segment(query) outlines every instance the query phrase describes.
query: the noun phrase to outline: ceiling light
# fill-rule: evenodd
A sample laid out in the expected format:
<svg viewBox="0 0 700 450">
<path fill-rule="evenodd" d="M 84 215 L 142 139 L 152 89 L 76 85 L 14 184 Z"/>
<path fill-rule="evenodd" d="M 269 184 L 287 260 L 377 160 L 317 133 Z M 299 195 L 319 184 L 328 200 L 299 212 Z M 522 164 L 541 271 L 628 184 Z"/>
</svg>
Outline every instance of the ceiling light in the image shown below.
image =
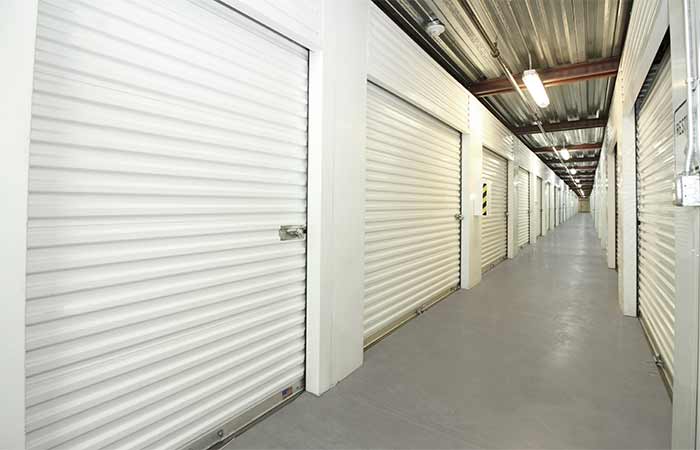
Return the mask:
<svg viewBox="0 0 700 450">
<path fill-rule="evenodd" d="M 530 69 L 524 72 L 522 77 L 523 81 L 535 103 L 542 108 L 549 106 L 550 102 L 544 86 L 536 70 Z"/>
<path fill-rule="evenodd" d="M 575 175 L 577 174 L 577 170 L 574 168 L 573 167 L 570 171 L 571 175 Z"/>
<path fill-rule="evenodd" d="M 565 161 L 569 160 L 571 157 L 571 156 L 569 152 L 566 148 L 562 148 L 559 153 L 562 159 Z"/>
<path fill-rule="evenodd" d="M 425 30 L 433 39 L 437 39 L 445 30 L 445 26 L 437 19 L 433 19 L 426 25 Z"/>
</svg>

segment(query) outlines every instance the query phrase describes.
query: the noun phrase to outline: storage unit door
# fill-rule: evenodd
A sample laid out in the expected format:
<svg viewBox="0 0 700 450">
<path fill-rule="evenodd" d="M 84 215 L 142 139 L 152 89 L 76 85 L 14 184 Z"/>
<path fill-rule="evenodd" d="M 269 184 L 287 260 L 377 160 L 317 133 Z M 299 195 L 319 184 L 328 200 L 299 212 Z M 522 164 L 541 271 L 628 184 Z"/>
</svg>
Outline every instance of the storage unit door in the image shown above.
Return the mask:
<svg viewBox="0 0 700 450">
<path fill-rule="evenodd" d="M 530 237 L 530 193 L 529 172 L 519 167 L 517 174 L 518 188 L 517 190 L 518 194 L 518 245 L 521 247 L 529 243 Z"/>
<path fill-rule="evenodd" d="M 302 387 L 305 368 L 305 240 L 280 241 L 279 226 L 306 224 L 307 85 L 308 52 L 241 15 L 211 0 L 92 1 L 46 0 L 39 4 L 29 176 L 26 331 L 26 424 L 28 449 L 159 449 L 204 448 L 252 418 Z"/>
<path fill-rule="evenodd" d="M 535 229 L 537 233 L 537 236 L 542 236 L 543 232 L 543 203 L 542 180 L 540 177 L 536 177 L 535 209 Z"/>
<path fill-rule="evenodd" d="M 488 216 L 481 216 L 481 258 L 482 272 L 485 272 L 507 257 L 507 201 L 508 163 L 506 159 L 483 147 L 482 176 L 483 180 L 487 182 L 488 188 Z"/>
<path fill-rule="evenodd" d="M 673 197 L 674 183 L 673 127 L 670 64 L 668 54 L 662 63 L 651 88 L 638 114 L 637 159 L 638 243 L 638 297 L 640 317 L 654 349 L 663 361 L 663 370 L 670 384 L 673 379 L 675 284 L 675 241 Z"/>
<path fill-rule="evenodd" d="M 554 225 L 558 227 L 560 223 L 559 219 L 560 209 L 560 189 L 557 187 L 555 187 L 554 194 Z"/>
<path fill-rule="evenodd" d="M 369 344 L 415 314 L 417 310 L 433 303 L 459 287 L 460 279 L 460 221 L 454 216 L 460 213 L 460 135 L 457 131 L 376 85 L 368 83 L 366 202 L 364 331 L 365 344 Z"/>
</svg>

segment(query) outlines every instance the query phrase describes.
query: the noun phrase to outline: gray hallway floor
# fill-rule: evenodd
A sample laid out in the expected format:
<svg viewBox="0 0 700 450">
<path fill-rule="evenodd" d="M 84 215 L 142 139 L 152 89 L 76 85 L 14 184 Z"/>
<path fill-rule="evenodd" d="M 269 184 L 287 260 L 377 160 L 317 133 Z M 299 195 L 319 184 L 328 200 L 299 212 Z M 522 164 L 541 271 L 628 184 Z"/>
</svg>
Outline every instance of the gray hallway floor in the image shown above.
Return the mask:
<svg viewBox="0 0 700 450">
<path fill-rule="evenodd" d="M 329 449 L 382 448 L 395 449 L 489 448 L 510 449 L 532 448 L 553 449 L 653 449 L 670 447 L 671 403 L 655 367 L 637 319 L 622 317 L 617 308 L 615 272 L 607 269 L 589 214 L 580 214 L 525 249 L 516 259 L 504 262 L 486 274 L 478 287 L 456 293 L 366 351 L 364 366 L 319 399 L 306 393 L 231 442 L 225 450 L 250 448 Z"/>
</svg>

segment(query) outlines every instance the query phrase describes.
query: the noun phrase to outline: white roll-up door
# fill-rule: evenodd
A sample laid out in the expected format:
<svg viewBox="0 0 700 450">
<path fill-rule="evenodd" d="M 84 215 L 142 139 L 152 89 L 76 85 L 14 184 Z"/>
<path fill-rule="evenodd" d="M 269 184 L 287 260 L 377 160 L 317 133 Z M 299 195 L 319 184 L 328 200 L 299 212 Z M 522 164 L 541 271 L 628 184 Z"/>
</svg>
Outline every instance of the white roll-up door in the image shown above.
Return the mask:
<svg viewBox="0 0 700 450">
<path fill-rule="evenodd" d="M 530 242 L 530 191 L 529 172 L 522 168 L 519 168 L 517 174 L 518 212 L 518 246 L 522 247 Z"/>
<path fill-rule="evenodd" d="M 481 260 L 482 272 L 486 271 L 507 258 L 507 228 L 508 164 L 506 159 L 483 147 L 482 176 L 488 187 L 488 216 L 481 217 Z"/>
<path fill-rule="evenodd" d="M 39 3 L 30 159 L 26 329 L 26 424 L 28 449 L 173 449 L 206 447 L 302 388 L 305 366 L 305 240 L 280 241 L 280 226 L 306 224 L 307 110 L 307 51 L 222 5 L 208 0 L 93 1 L 45 0 Z"/>
<path fill-rule="evenodd" d="M 542 180 L 540 177 L 536 177 L 535 207 L 535 228 L 537 236 L 543 236 L 543 201 Z"/>
<path fill-rule="evenodd" d="M 663 362 L 664 372 L 671 384 L 673 379 L 675 287 L 675 239 L 673 198 L 674 181 L 673 123 L 670 62 L 667 54 L 638 113 L 637 122 L 637 186 L 638 216 L 638 300 L 640 317 L 654 349 Z"/>
<path fill-rule="evenodd" d="M 560 225 L 560 188 L 555 186 L 554 191 L 554 223 L 555 227 Z"/>
<path fill-rule="evenodd" d="M 365 344 L 369 344 L 415 314 L 419 310 L 443 298 L 460 285 L 460 221 L 456 217 L 460 212 L 460 133 L 417 108 L 372 83 L 368 83 L 366 202 L 364 330 Z"/>
</svg>

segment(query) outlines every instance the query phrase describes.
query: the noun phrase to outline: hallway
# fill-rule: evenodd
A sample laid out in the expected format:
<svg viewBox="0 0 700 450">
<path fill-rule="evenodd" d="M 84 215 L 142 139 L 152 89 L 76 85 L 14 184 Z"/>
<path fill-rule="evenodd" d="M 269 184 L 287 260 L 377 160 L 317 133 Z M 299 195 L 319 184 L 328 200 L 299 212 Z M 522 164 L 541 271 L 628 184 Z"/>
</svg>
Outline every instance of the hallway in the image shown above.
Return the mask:
<svg viewBox="0 0 700 450">
<path fill-rule="evenodd" d="M 668 448 L 670 444 L 671 403 L 651 358 L 643 333 L 636 319 L 622 317 L 615 302 L 615 274 L 605 267 L 589 213 L 576 216 L 531 247 L 526 247 L 517 258 L 495 267 L 473 290 L 456 293 L 367 351 L 363 367 L 320 399 L 306 393 L 224 447 L 228 450 L 250 448 Z"/>
<path fill-rule="evenodd" d="M 481 283 L 471 290 L 458 292 L 366 351 L 364 366 L 319 399 L 306 393 L 231 442 L 225 449 L 262 448 L 603 448 L 669 448 L 671 436 L 671 402 L 656 369 L 638 320 L 621 316 L 616 301 L 616 273 L 607 269 L 589 214 L 579 214 L 532 246 L 526 247 L 517 258 L 501 264 L 485 275 Z"/>
</svg>

